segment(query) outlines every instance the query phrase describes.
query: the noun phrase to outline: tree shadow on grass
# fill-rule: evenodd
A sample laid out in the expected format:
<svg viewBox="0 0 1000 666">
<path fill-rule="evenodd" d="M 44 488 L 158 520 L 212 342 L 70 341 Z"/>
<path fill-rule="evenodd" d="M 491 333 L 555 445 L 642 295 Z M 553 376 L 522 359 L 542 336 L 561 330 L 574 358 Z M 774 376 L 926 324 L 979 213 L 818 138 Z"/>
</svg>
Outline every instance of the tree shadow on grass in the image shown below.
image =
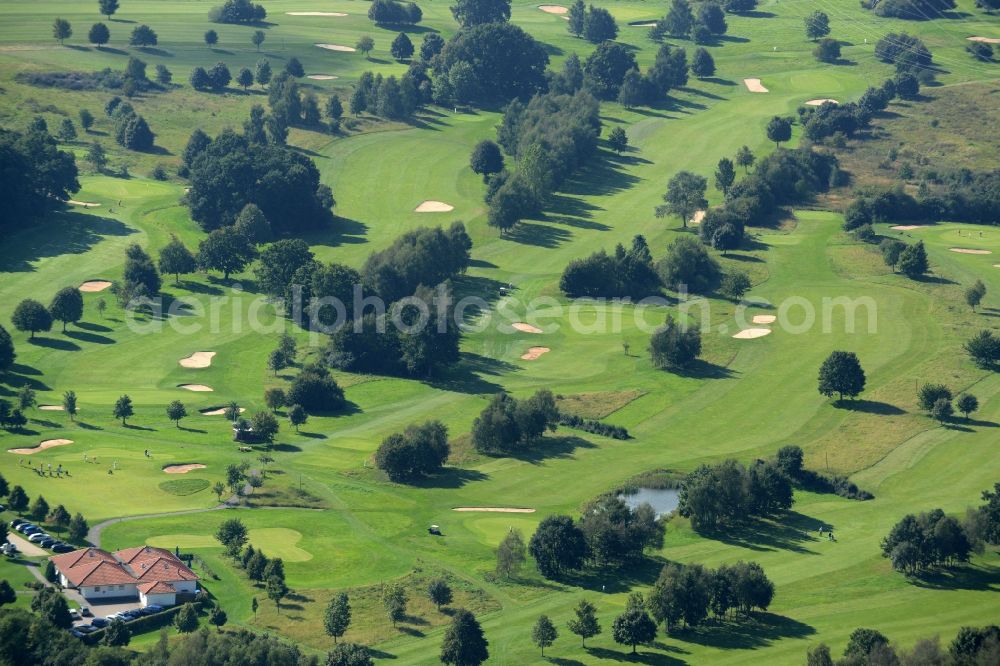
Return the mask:
<svg viewBox="0 0 1000 666">
<path fill-rule="evenodd" d="M 110 332 L 113 330 L 109 327 L 89 322 L 82 321 L 75 324 L 77 328 L 92 332 Z"/>
<path fill-rule="evenodd" d="M 611 151 L 601 150 L 582 168 L 578 171 L 560 187 L 560 192 L 564 194 L 582 196 L 597 196 L 615 193 L 635 186 L 641 179 L 621 168 L 622 159 Z"/>
<path fill-rule="evenodd" d="M 102 427 L 94 425 L 82 421 L 76 420 L 76 425 L 85 430 L 99 431 L 104 429 Z"/>
<path fill-rule="evenodd" d="M 673 372 L 679 376 L 700 379 L 722 379 L 735 377 L 738 373 L 724 366 L 719 365 L 700 359 L 695 359 L 687 368 L 673 370 Z"/>
<path fill-rule="evenodd" d="M 913 584 L 919 587 L 938 590 L 967 590 L 1000 592 L 1000 567 L 989 565 L 974 565 L 968 564 L 952 567 L 933 570 L 908 577 Z"/>
<path fill-rule="evenodd" d="M 365 223 L 340 216 L 335 216 L 330 226 L 320 231 L 306 233 L 301 236 L 311 245 L 320 245 L 332 247 L 338 247 L 344 245 L 365 243 L 368 227 Z"/>
<path fill-rule="evenodd" d="M 588 653 L 600 659 L 615 663 L 627 663 L 648 664 L 652 666 L 678 666 L 687 662 L 672 656 L 658 652 L 644 651 L 641 646 L 634 654 L 628 646 L 624 646 L 620 651 L 601 647 L 587 647 Z"/>
<path fill-rule="evenodd" d="M 592 442 L 574 435 L 568 436 L 549 436 L 543 437 L 536 443 L 529 445 L 528 449 L 511 452 L 508 457 L 533 464 L 539 464 L 548 459 L 565 459 L 572 458 L 577 449 L 591 449 L 597 447 Z"/>
<path fill-rule="evenodd" d="M 482 481 L 489 479 L 489 475 L 480 471 L 448 466 L 442 468 L 438 473 L 431 476 L 417 478 L 407 483 L 407 485 L 417 488 L 455 489 L 460 488 L 471 482 Z"/>
<path fill-rule="evenodd" d="M 116 341 L 112 338 L 88 332 L 67 330 L 65 333 L 66 336 L 83 342 L 87 342 L 95 344 L 114 344 Z"/>
<path fill-rule="evenodd" d="M 836 407 L 852 411 L 880 415 L 901 415 L 906 413 L 906 411 L 896 406 L 880 401 L 861 399 L 859 400 L 838 400 L 834 403 Z"/>
<path fill-rule="evenodd" d="M 68 254 L 81 254 L 88 251 L 106 236 L 126 236 L 136 232 L 116 219 L 67 210 L 57 211 L 48 215 L 42 222 L 21 233 L 13 234 L 5 240 L 4 252 L 0 254 L 0 272 L 24 272 L 36 270 L 32 264 L 40 259 Z"/>
<path fill-rule="evenodd" d="M 557 582 L 582 588 L 589 591 L 609 593 L 620 593 L 627 592 L 637 586 L 650 586 L 656 581 L 667 561 L 661 557 L 647 556 L 616 569 L 588 569 L 567 574 L 559 578 Z"/>
<path fill-rule="evenodd" d="M 434 388 L 476 395 L 496 393 L 504 389 L 500 384 L 491 381 L 486 377 L 497 377 L 518 370 L 516 365 L 503 361 L 468 352 L 462 352 L 459 363 L 443 372 L 438 376 L 425 381 Z"/>
<path fill-rule="evenodd" d="M 793 511 L 788 512 L 771 520 L 754 519 L 744 524 L 731 527 L 699 531 L 703 536 L 727 544 L 741 547 L 756 551 L 768 551 L 785 550 L 802 554 L 818 554 L 803 544 L 818 542 L 818 537 L 813 535 L 821 526 L 830 528 L 830 524 Z"/>
<path fill-rule="evenodd" d="M 750 617 L 731 622 L 712 622 L 702 626 L 678 632 L 674 636 L 678 639 L 704 646 L 720 649 L 757 649 L 766 647 L 778 639 L 793 638 L 803 639 L 816 633 L 812 626 L 785 616 L 767 612 L 754 614 Z"/>
<path fill-rule="evenodd" d="M 141 426 L 133 424 L 127 424 L 123 426 L 126 429 L 131 430 L 146 431 L 153 432 L 157 431 L 157 429 L 145 426 Z"/>
<path fill-rule="evenodd" d="M 500 238 L 508 240 L 521 244 L 532 245 L 547 248 L 555 248 L 571 237 L 571 233 L 563 229 L 533 222 L 521 221 L 514 229 Z"/>
<path fill-rule="evenodd" d="M 373 647 L 368 648 L 370 654 L 373 658 L 378 660 L 389 659 L 395 659 L 399 658 L 395 655 Z"/>
<path fill-rule="evenodd" d="M 36 337 L 29 340 L 28 343 L 35 346 L 49 348 L 64 351 L 77 351 L 82 348 L 73 342 L 56 338 Z"/>
</svg>

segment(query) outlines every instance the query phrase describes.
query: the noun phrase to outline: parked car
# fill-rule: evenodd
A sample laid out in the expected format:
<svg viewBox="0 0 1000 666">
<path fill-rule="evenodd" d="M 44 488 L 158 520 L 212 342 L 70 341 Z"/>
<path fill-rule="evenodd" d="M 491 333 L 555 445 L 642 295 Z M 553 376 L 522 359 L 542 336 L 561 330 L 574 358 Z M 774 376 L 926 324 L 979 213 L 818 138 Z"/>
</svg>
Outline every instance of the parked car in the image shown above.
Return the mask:
<svg viewBox="0 0 1000 666">
<path fill-rule="evenodd" d="M 87 633 L 82 631 L 78 628 L 70 628 L 70 634 L 78 639 L 82 639 Z"/>
<path fill-rule="evenodd" d="M 90 621 L 90 626 L 97 628 L 102 628 L 108 626 L 109 622 L 106 618 L 96 617 Z"/>
<path fill-rule="evenodd" d="M 51 549 L 56 553 L 67 553 L 76 550 L 72 545 L 60 542 L 53 545 Z"/>
<path fill-rule="evenodd" d="M 3 554 L 9 557 L 13 557 L 19 552 L 16 546 L 10 542 L 3 544 L 2 549 L 1 548 Z"/>
<path fill-rule="evenodd" d="M 19 525 L 23 524 L 27 521 L 21 518 L 16 518 L 12 520 L 11 520 L 9 524 L 9 525 L 12 529 L 16 529 Z"/>
<path fill-rule="evenodd" d="M 145 610 L 150 614 L 157 613 L 163 611 L 165 607 L 155 604 L 151 604 L 147 606 L 146 605 Z"/>
<path fill-rule="evenodd" d="M 47 539 L 51 539 L 50 535 L 49 535 L 42 531 L 38 531 L 30 535 L 28 539 L 30 543 L 38 543 L 42 541 Z"/>
<path fill-rule="evenodd" d="M 88 607 L 83 607 L 80 612 L 83 617 L 93 617 L 92 610 Z"/>
<path fill-rule="evenodd" d="M 97 628 L 90 625 L 85 624 L 81 624 L 76 627 L 77 630 L 88 634 L 98 630 Z"/>
<path fill-rule="evenodd" d="M 142 614 L 137 610 L 128 610 L 120 613 L 119 616 L 123 621 L 128 622 L 138 618 Z"/>
<path fill-rule="evenodd" d="M 21 524 L 17 525 L 15 529 L 19 532 L 23 534 L 29 534 L 28 530 L 38 531 L 40 529 L 36 526 L 27 522 L 22 522 Z"/>
<path fill-rule="evenodd" d="M 77 621 L 81 619 L 81 617 L 79 611 L 75 609 L 71 609 L 68 611 L 70 616 L 73 621 Z"/>
<path fill-rule="evenodd" d="M 44 548 L 51 548 L 57 541 L 50 536 L 43 538 L 38 541 L 38 545 Z"/>
</svg>

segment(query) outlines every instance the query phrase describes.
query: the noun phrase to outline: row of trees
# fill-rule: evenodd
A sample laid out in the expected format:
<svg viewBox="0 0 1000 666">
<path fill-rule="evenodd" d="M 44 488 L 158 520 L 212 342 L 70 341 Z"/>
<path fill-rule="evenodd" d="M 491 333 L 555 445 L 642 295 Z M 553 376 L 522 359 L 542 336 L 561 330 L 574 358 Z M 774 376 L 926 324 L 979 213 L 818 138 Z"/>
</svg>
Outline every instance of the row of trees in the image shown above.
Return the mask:
<svg viewBox="0 0 1000 666">
<path fill-rule="evenodd" d="M 709 531 L 746 522 L 748 519 L 769 517 L 789 509 L 793 502 L 793 490 L 791 481 L 775 461 L 755 461 L 748 468 L 731 459 L 715 465 L 701 465 L 686 476 L 681 486 L 678 509 L 681 515 L 690 519 L 693 529 Z"/>
<path fill-rule="evenodd" d="M 0 161 L 5 165 L 4 176 L 0 181 L 0 195 L 4 202 L 4 215 L 0 217 L 0 228 L 9 232 L 27 227 L 30 220 L 44 215 L 54 206 L 69 199 L 71 194 L 79 190 L 78 172 L 73 154 L 59 149 L 55 140 L 45 130 L 31 129 L 25 133 L 0 128 Z"/>
<path fill-rule="evenodd" d="M 0 497 L 7 497 L 6 503 L 9 509 L 19 515 L 26 515 L 37 523 L 44 523 L 59 529 L 66 529 L 68 537 L 71 541 L 80 542 L 87 536 L 89 525 L 83 516 L 78 512 L 71 516 L 68 510 L 61 504 L 52 508 L 41 494 L 32 502 L 23 488 L 19 485 L 10 487 L 4 477 L 0 474 Z M 4 537 L 7 532 L 7 527 L 5 523 L 0 529 Z"/>
<path fill-rule="evenodd" d="M 648 35 L 655 41 L 660 41 L 666 36 L 691 40 L 700 44 L 708 43 L 717 36 L 725 34 L 728 28 L 725 18 L 725 11 L 721 5 L 712 1 L 699 2 L 694 9 L 688 0 L 672 0 L 668 13 L 651 28 Z"/>
<path fill-rule="evenodd" d="M 765 611 L 771 604 L 774 593 L 774 586 L 760 565 L 755 562 L 738 561 L 731 565 L 723 565 L 716 569 L 710 569 L 698 564 L 685 565 L 676 563 L 665 564 L 645 602 L 654 619 L 669 631 L 680 625 L 684 627 L 694 627 L 704 623 L 711 613 L 718 620 L 737 616 L 748 617 L 755 610 Z"/>
<path fill-rule="evenodd" d="M 390 479 L 398 482 L 407 481 L 439 471 L 450 454 L 446 427 L 439 421 L 429 421 L 423 424 L 408 426 L 404 432 L 392 434 L 385 438 L 375 453 L 374 460 L 377 467 L 385 472 Z"/>
<path fill-rule="evenodd" d="M 932 664 L 947 666 L 967 666 L 1000 663 L 1000 627 L 990 625 L 982 627 L 961 627 L 946 651 L 941 648 L 939 637 L 918 640 L 910 650 L 901 650 L 894 647 L 886 636 L 877 630 L 868 628 L 858 628 L 851 633 L 841 660 L 834 661 L 830 649 L 824 642 L 810 649 L 807 654 L 806 666 L 824 666 L 864 664 L 898 664 L 902 666 L 924 666 Z"/>
<path fill-rule="evenodd" d="M 956 221 L 992 225 L 993 213 L 1000 204 L 1000 170 L 982 171 L 963 170 L 936 174 L 936 183 L 928 183 L 916 197 L 904 191 L 902 187 L 866 189 L 845 211 L 845 225 L 855 229 L 866 223 L 949 219 Z"/>
<path fill-rule="evenodd" d="M 909 574 L 918 573 L 928 568 L 942 565 L 946 566 L 956 563 L 967 562 L 973 549 L 973 543 L 960 522 L 955 518 L 945 515 L 941 508 L 917 515 L 909 514 L 899 521 L 882 541 L 881 546 L 882 555 L 890 560 L 894 569 Z"/>
<path fill-rule="evenodd" d="M 661 281 L 654 267 L 651 253 L 644 237 L 639 234 L 633 238 L 631 246 L 627 251 L 621 243 L 617 245 L 612 256 L 601 250 L 585 258 L 572 260 L 564 270 L 560 280 L 560 289 L 569 297 L 624 297 L 641 298 L 658 293 L 661 286 Z"/>
<path fill-rule="evenodd" d="M 253 3 L 249 0 L 226 0 L 223 5 L 214 7 L 209 10 L 209 19 L 215 23 L 246 24 L 258 23 L 264 20 L 267 15 L 266 8 L 262 5 Z"/>
<path fill-rule="evenodd" d="M 134 26 L 129 39 L 128 45 L 142 48 L 157 45 L 158 37 L 155 31 L 146 24 Z M 57 18 L 53 21 L 52 30 L 52 36 L 62 44 L 73 35 L 73 30 L 70 22 L 62 18 Z M 90 42 L 99 45 L 106 44 L 110 37 L 107 27 L 100 23 L 93 25 L 88 34 Z"/>
<path fill-rule="evenodd" d="M 368 10 L 368 18 L 378 26 L 391 25 L 415 25 L 423 19 L 422 11 L 418 5 L 412 2 L 398 2 L 394 0 L 374 0 Z"/>
<path fill-rule="evenodd" d="M 55 294 L 47 308 L 37 301 L 29 298 L 21 301 L 15 309 L 12 315 L 12 322 L 16 330 L 29 333 L 32 340 L 35 333 L 50 330 L 53 321 L 61 321 L 65 332 L 67 323 L 76 323 L 82 318 L 84 307 L 83 299 L 79 289 L 72 287 L 64 287 Z M 6 335 L 9 341 L 9 335 L 4 331 L 0 336 Z"/>
<path fill-rule="evenodd" d="M 546 431 L 555 429 L 559 416 L 553 395 L 548 389 L 541 389 L 527 399 L 518 400 L 505 392 L 500 392 L 494 395 L 489 404 L 474 420 L 472 428 L 472 442 L 477 452 L 494 455 L 508 455 L 527 448 L 536 443 Z"/>
<path fill-rule="evenodd" d="M 504 170 L 489 177 L 486 200 L 489 205 L 488 224 L 504 232 L 512 228 L 522 219 L 539 211 L 546 197 L 595 153 L 600 132 L 599 104 L 593 96 L 585 92 L 570 94 L 549 93 L 533 97 L 526 105 L 517 100 L 510 103 L 497 130 L 497 141 L 506 153 L 517 160 L 517 170 L 513 172 Z"/>
</svg>

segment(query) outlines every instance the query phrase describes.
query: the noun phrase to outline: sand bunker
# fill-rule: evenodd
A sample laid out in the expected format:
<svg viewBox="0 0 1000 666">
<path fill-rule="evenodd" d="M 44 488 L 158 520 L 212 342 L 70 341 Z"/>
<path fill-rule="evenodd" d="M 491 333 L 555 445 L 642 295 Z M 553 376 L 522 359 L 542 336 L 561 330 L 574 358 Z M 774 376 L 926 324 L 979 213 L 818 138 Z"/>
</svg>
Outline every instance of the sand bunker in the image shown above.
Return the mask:
<svg viewBox="0 0 1000 666">
<path fill-rule="evenodd" d="M 757 324 L 773 324 L 776 320 L 776 315 L 755 315 L 752 319 L 752 323 Z"/>
<path fill-rule="evenodd" d="M 568 8 L 563 6 L 555 5 L 541 5 L 537 7 L 542 11 L 547 13 L 560 15 L 568 13 Z"/>
<path fill-rule="evenodd" d="M 761 80 L 757 78 L 748 78 L 744 79 L 744 83 L 749 91 L 753 93 L 767 93 L 770 91 L 761 84 Z"/>
<path fill-rule="evenodd" d="M 549 347 L 530 347 L 527 352 L 520 357 L 522 360 L 526 360 L 530 361 L 538 359 L 539 357 L 548 352 L 551 351 Z"/>
<path fill-rule="evenodd" d="M 74 444 L 73 440 L 65 439 L 49 439 L 41 442 L 38 446 L 30 448 L 17 448 L 7 450 L 11 453 L 23 455 L 30 455 L 49 448 Z"/>
<path fill-rule="evenodd" d="M 640 21 L 632 22 L 628 23 L 628 26 L 633 27 L 652 27 L 656 26 L 658 22 L 654 20 L 647 21 Z"/>
<path fill-rule="evenodd" d="M 201 368 L 210 367 L 212 359 L 216 354 L 216 352 L 208 351 L 200 351 L 194 353 L 187 357 L 180 359 L 179 363 L 182 367 L 189 368 Z"/>
<path fill-rule="evenodd" d="M 519 508 L 497 507 L 456 507 L 451 510 L 459 512 L 488 512 L 511 513 L 533 513 L 537 510 L 533 508 Z"/>
<path fill-rule="evenodd" d="M 315 44 L 317 47 L 329 50 L 341 52 L 354 52 L 357 50 L 353 47 L 343 45 L 331 44 Z"/>
<path fill-rule="evenodd" d="M 820 106 L 826 103 L 839 104 L 838 100 L 827 98 L 821 99 L 815 99 L 804 102 L 808 106 Z"/>
<path fill-rule="evenodd" d="M 705 216 L 706 212 L 705 210 L 697 210 L 690 221 L 693 224 L 700 224 L 703 220 Z"/>
<path fill-rule="evenodd" d="M 177 387 L 191 391 L 198 392 L 212 392 L 215 390 L 210 387 L 206 385 L 200 384 L 181 384 Z"/>
<path fill-rule="evenodd" d="M 38 409 L 45 411 L 64 411 L 64 407 L 60 405 L 40 405 Z"/>
<path fill-rule="evenodd" d="M 740 331 L 731 337 L 738 339 L 754 339 L 768 335 L 772 332 L 771 329 L 763 328 L 751 328 Z"/>
<path fill-rule="evenodd" d="M 305 11 L 300 11 L 298 12 L 286 12 L 286 15 L 295 16 L 309 16 L 332 17 L 344 17 L 348 15 L 346 13 L 336 12 Z"/>
<path fill-rule="evenodd" d="M 170 474 L 185 474 L 193 470 L 206 468 L 206 465 L 202 464 L 184 464 L 180 465 L 171 465 L 163 468 L 163 472 Z"/>
<path fill-rule="evenodd" d="M 979 249 L 955 248 L 948 248 L 953 252 L 967 254 L 981 255 L 985 255 L 992 254 L 992 251 Z"/>
<path fill-rule="evenodd" d="M 974 36 L 966 38 L 969 41 L 980 42 L 990 44 L 1000 44 L 1000 38 L 991 38 L 979 36 Z"/>
<path fill-rule="evenodd" d="M 928 225 L 897 225 L 889 228 L 893 230 L 907 231 L 921 228 Z"/>
<path fill-rule="evenodd" d="M 207 408 L 198 411 L 203 415 L 212 416 L 223 415 L 226 413 L 227 407 L 222 407 L 220 408 Z M 239 408 L 239 413 L 243 413 L 247 410 L 242 407 Z"/>
<path fill-rule="evenodd" d="M 100 292 L 112 286 L 112 282 L 103 280 L 90 280 L 81 284 L 78 288 L 81 292 Z"/>
<path fill-rule="evenodd" d="M 85 207 L 86 208 L 94 207 L 98 207 L 102 204 L 94 202 L 84 202 L 70 199 L 72 200 L 68 200 L 68 203 L 72 205 Z"/>
<path fill-rule="evenodd" d="M 518 331 L 522 332 L 535 334 L 539 334 L 543 333 L 542 329 L 523 322 L 516 322 L 512 324 L 512 327 Z"/>
<path fill-rule="evenodd" d="M 312 75 L 308 75 L 306 78 L 314 80 L 334 80 L 339 77 L 335 75 L 319 74 L 314 74 Z"/>
<path fill-rule="evenodd" d="M 425 200 L 414 209 L 414 212 L 423 213 L 448 212 L 455 210 L 453 206 L 443 202 L 430 200 Z"/>
</svg>

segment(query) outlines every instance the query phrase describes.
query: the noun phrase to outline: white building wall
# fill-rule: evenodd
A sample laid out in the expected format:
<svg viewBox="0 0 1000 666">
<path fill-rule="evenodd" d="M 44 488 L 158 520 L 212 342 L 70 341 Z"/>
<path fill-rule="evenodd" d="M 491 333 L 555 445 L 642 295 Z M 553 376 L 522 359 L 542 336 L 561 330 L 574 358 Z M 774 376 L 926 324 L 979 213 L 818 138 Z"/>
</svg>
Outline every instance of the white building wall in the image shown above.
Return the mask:
<svg viewBox="0 0 1000 666">
<path fill-rule="evenodd" d="M 140 593 L 140 600 L 143 606 L 158 605 L 166 607 L 176 605 L 176 596 L 174 593 L 144 594 Z"/>
<path fill-rule="evenodd" d="M 84 598 L 89 599 L 114 598 L 121 597 L 134 597 L 138 596 L 138 591 L 135 584 L 124 584 L 120 585 L 92 586 L 80 586 L 79 591 Z"/>
</svg>

